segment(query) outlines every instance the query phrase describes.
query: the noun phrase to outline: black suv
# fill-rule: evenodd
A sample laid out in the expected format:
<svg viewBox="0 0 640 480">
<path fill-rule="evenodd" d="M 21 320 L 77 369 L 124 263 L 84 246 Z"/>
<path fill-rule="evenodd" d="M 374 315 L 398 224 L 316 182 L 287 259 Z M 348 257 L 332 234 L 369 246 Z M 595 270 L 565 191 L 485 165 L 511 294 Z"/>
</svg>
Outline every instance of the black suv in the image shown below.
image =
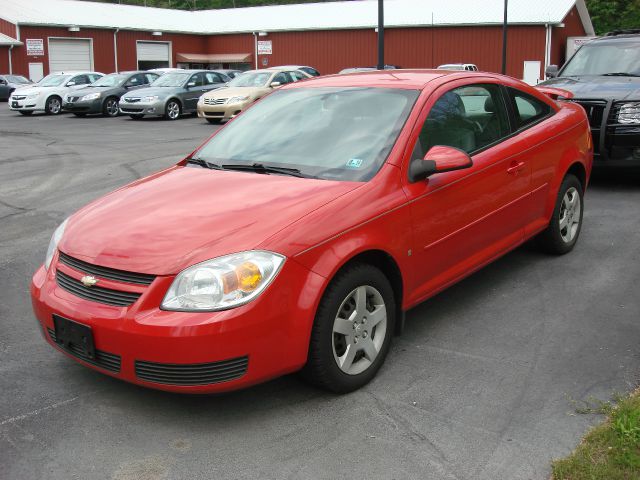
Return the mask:
<svg viewBox="0 0 640 480">
<path fill-rule="evenodd" d="M 640 30 L 614 31 L 584 44 L 559 71 L 555 64 L 547 68 L 547 77 L 554 77 L 539 85 L 561 88 L 572 92 L 574 96 L 573 101 L 583 106 L 587 112 L 593 137 L 595 158 L 594 165 L 609 166 L 640 166 Z"/>
</svg>

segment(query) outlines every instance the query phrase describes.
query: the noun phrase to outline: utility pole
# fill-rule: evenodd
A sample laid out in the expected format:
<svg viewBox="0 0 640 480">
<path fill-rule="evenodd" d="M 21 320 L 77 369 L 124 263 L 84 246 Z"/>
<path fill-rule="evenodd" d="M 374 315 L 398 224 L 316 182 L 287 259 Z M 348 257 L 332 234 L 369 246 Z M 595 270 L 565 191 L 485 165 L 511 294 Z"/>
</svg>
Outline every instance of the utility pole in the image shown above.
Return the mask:
<svg viewBox="0 0 640 480">
<path fill-rule="evenodd" d="M 504 11 L 503 30 L 503 34 L 502 57 L 502 74 L 506 74 L 507 56 L 507 41 L 508 19 L 508 0 L 504 0 Z"/>
<path fill-rule="evenodd" d="M 385 65 L 384 54 L 384 9 L 383 0 L 378 0 L 378 59 L 377 70 L 383 70 Z"/>
</svg>

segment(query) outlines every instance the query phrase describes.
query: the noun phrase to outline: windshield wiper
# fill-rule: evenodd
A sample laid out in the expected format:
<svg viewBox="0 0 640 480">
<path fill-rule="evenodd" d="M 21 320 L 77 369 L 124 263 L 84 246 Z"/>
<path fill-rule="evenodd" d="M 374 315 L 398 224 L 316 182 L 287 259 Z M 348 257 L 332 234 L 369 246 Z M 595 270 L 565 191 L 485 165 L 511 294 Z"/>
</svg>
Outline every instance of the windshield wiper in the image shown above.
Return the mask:
<svg viewBox="0 0 640 480">
<path fill-rule="evenodd" d="M 249 171 L 264 174 L 274 173 L 304 178 L 308 178 L 309 176 L 302 173 L 299 169 L 282 167 L 271 166 L 260 163 L 254 163 L 252 164 L 223 164 L 221 167 L 226 170 Z"/>
<path fill-rule="evenodd" d="M 219 165 L 212 163 L 207 162 L 207 161 L 201 158 L 193 157 L 188 157 L 187 159 L 187 163 L 194 164 L 198 165 L 204 168 L 219 170 L 220 170 L 224 169 Z"/>
<path fill-rule="evenodd" d="M 604 76 L 621 76 L 636 77 L 640 77 L 640 75 L 626 72 L 613 72 L 611 73 L 606 73 L 601 75 Z"/>
</svg>

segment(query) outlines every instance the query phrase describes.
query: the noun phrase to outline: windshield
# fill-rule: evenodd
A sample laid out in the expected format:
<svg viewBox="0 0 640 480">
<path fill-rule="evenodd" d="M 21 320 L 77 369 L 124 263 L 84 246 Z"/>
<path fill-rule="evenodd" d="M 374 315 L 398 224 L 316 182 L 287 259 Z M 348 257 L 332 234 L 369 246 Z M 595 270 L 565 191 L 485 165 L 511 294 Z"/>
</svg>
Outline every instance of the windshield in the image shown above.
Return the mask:
<svg viewBox="0 0 640 480">
<path fill-rule="evenodd" d="M 112 74 L 104 76 L 95 82 L 90 86 L 97 87 L 112 87 L 119 86 L 130 76 L 123 74 Z"/>
<path fill-rule="evenodd" d="M 610 43 L 599 43 L 586 44 L 581 47 L 562 70 L 560 76 L 602 75 L 613 73 L 621 73 L 640 74 L 640 43 L 636 42 L 627 42 L 617 41 Z"/>
<path fill-rule="evenodd" d="M 245 73 L 238 76 L 229 82 L 228 85 L 230 87 L 263 87 L 267 86 L 267 81 L 272 77 L 273 72 L 269 72 L 267 73 Z"/>
<path fill-rule="evenodd" d="M 38 85 L 42 87 L 50 87 L 59 86 L 66 82 L 71 77 L 68 75 L 49 75 L 41 80 Z"/>
<path fill-rule="evenodd" d="M 300 88 L 276 91 L 245 112 L 217 134 L 196 153 L 195 157 L 217 165 L 250 165 L 257 163 L 264 165 L 298 169 L 302 174 L 330 180 L 365 181 L 373 177 L 387 158 L 420 92 L 412 90 L 377 88 L 335 87 L 331 88 Z"/>
<path fill-rule="evenodd" d="M 25 77 L 13 75 L 8 75 L 7 74 L 6 79 L 10 82 L 18 84 L 27 84 L 30 82 Z"/>
<path fill-rule="evenodd" d="M 179 87 L 183 86 L 186 81 L 193 74 L 189 73 L 166 73 L 151 84 L 151 86 L 156 87 Z"/>
</svg>

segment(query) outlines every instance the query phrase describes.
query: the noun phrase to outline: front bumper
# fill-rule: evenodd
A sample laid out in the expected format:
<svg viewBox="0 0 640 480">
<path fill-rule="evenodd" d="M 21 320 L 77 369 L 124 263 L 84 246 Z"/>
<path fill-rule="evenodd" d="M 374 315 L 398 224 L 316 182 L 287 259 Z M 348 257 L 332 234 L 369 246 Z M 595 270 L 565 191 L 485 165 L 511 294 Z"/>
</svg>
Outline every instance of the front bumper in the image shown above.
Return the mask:
<svg viewBox="0 0 640 480">
<path fill-rule="evenodd" d="M 129 307 L 116 307 L 83 299 L 62 288 L 56 281 L 56 269 L 79 280 L 83 274 L 61 264 L 55 258 L 48 272 L 42 267 L 34 274 L 31 286 L 32 306 L 47 341 L 73 359 L 91 368 L 132 383 L 163 390 L 190 393 L 206 393 L 227 391 L 245 387 L 297 370 L 305 364 L 316 303 L 325 280 L 289 258 L 271 285 L 257 299 L 243 306 L 224 311 L 191 313 L 159 310 L 158 306 L 174 277 L 157 277 L 143 292 L 139 299 Z M 93 360 L 65 349 L 55 341 L 54 314 L 91 327 L 97 356 Z M 214 381 L 202 383 L 202 377 L 193 374 L 213 369 Z M 231 371 L 238 375 L 215 377 L 216 373 Z"/>
<path fill-rule="evenodd" d="M 572 99 L 571 101 L 580 104 L 586 111 L 589 120 L 594 146 L 594 167 L 640 167 L 640 124 L 636 125 L 622 124 L 618 123 L 618 115 L 621 105 L 635 102 L 627 100 L 623 101 L 582 99 Z"/>
<path fill-rule="evenodd" d="M 98 99 L 86 101 L 79 101 L 70 102 L 65 99 L 62 105 L 63 110 L 68 112 L 77 113 L 93 114 L 102 113 L 102 99 L 98 97 Z"/>
<path fill-rule="evenodd" d="M 165 105 L 164 101 L 158 101 L 151 103 L 136 102 L 130 103 L 122 99 L 119 104 L 120 112 L 127 115 L 164 115 L 165 111 Z"/>
<path fill-rule="evenodd" d="M 39 97 L 33 99 L 29 99 L 23 96 L 11 96 L 8 101 L 9 106 L 10 110 L 15 111 L 44 111 L 44 101 Z"/>
<path fill-rule="evenodd" d="M 212 119 L 229 120 L 233 118 L 246 108 L 250 102 L 246 101 L 238 103 L 217 105 L 209 105 L 199 102 L 197 108 L 198 117 L 203 118 Z"/>
</svg>

